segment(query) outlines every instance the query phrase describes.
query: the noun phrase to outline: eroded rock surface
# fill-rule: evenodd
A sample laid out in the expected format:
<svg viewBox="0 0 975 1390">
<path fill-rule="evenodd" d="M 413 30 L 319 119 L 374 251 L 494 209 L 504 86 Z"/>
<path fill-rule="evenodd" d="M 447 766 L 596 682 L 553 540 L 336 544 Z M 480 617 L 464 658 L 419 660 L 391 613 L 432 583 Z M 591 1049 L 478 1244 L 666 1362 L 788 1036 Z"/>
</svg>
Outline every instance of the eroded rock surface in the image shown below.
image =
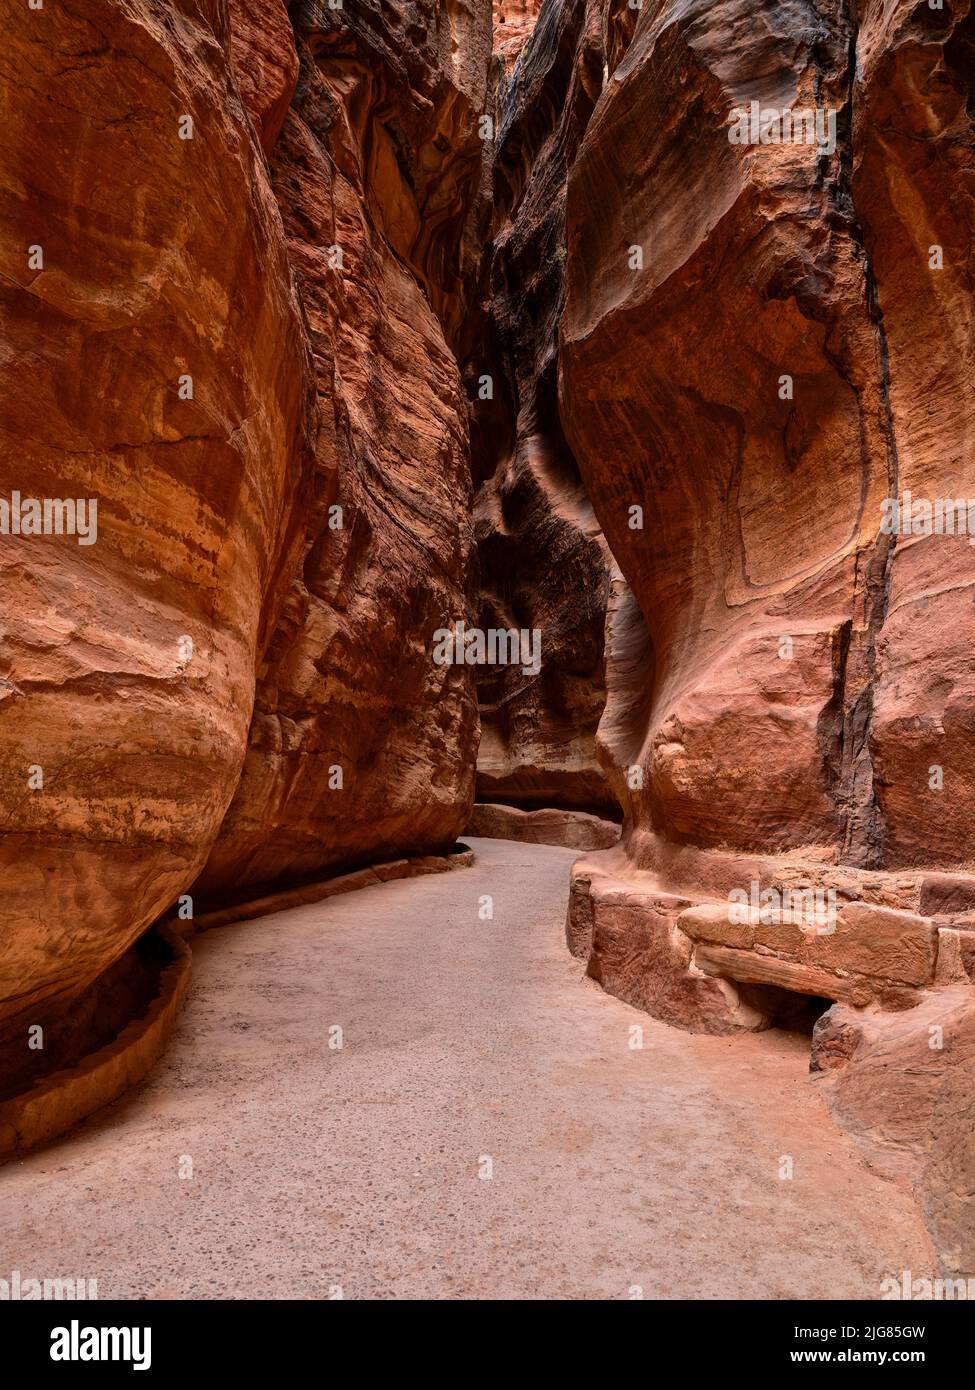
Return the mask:
<svg viewBox="0 0 975 1390">
<path fill-rule="evenodd" d="M 566 182 L 600 89 L 602 61 L 597 5 L 569 3 L 538 5 L 506 6 L 495 0 L 495 42 L 501 44 L 494 70 L 493 105 L 496 134 L 490 171 L 491 211 L 482 287 L 483 315 L 466 368 L 474 409 L 471 440 L 477 489 L 475 519 L 480 579 L 480 627 L 538 631 L 543 659 L 538 674 L 502 664 L 479 671 L 478 690 L 482 729 L 478 763 L 478 798 L 527 808 L 566 807 L 615 813 L 617 804 L 596 755 L 595 732 L 605 704 L 604 635 L 611 560 L 560 424 L 557 396 L 558 324 L 564 300 Z M 514 38 L 500 23 L 500 13 L 519 23 Z"/>
<path fill-rule="evenodd" d="M 541 0 L 493 0 L 493 48 L 509 71 L 516 63 L 522 49 L 533 31 L 541 6 Z"/>
<path fill-rule="evenodd" d="M 622 827 L 615 823 L 582 811 L 553 808 L 524 811 L 519 808 L 496 803 L 479 803 L 474 806 L 473 813 L 465 831 L 466 835 L 591 850 L 607 848 L 617 844 Z"/>
<path fill-rule="evenodd" d="M 966 498 L 975 488 L 970 449 L 971 397 L 960 381 L 970 357 L 972 131 L 967 109 L 973 20 L 967 3 L 911 8 L 783 5 L 766 12 L 734 0 L 717 5 L 655 0 L 629 21 L 611 4 L 575 44 L 577 62 L 596 31 L 607 61 L 599 95 L 568 174 L 564 308 L 558 358 L 560 422 L 620 572 L 609 606 L 606 709 L 597 742 L 614 791 L 626 808 L 625 859 L 614 858 L 607 873 L 649 875 L 641 888 L 720 904 L 734 888 L 800 886 L 872 906 L 832 939 L 833 971 L 855 973 L 877 943 L 875 907 L 920 915 L 928 869 L 963 878 L 971 865 L 969 772 L 975 678 L 970 657 L 972 550 L 966 535 L 893 535 L 882 525 L 887 498 Z M 819 110 L 823 142 L 736 143 L 729 137 L 735 112 Z M 698 953 L 710 971 L 733 964 L 739 979 L 761 981 L 768 974 L 715 940 Z M 816 974 L 799 971 L 790 987 L 818 994 Z M 518 67 L 532 57 L 545 11 Z M 937 912 L 935 928 L 951 928 L 951 912 Z M 935 961 L 926 961 L 923 985 L 934 983 Z"/>
<path fill-rule="evenodd" d="M 2 76 L 7 127 L 0 192 L 3 319 L 6 339 L 0 386 L 4 497 L 95 500 L 98 536 L 4 534 L 0 548 L 2 618 L 0 891 L 5 905 L 0 950 L 0 1028 L 32 1017 L 78 990 L 109 965 L 190 882 L 207 857 L 239 778 L 253 702 L 255 667 L 302 549 L 302 511 L 311 496 L 311 361 L 279 215 L 262 154 L 230 76 L 226 6 L 135 1 L 127 5 L 5 6 Z"/>
<path fill-rule="evenodd" d="M 972 1198 L 975 1182 L 975 995 L 968 986 L 955 986 L 932 993 L 917 1010 L 891 1015 L 872 1016 L 838 1003 L 815 1025 L 812 1063 L 835 1119 L 859 1141 L 874 1167 L 895 1177 L 905 1177 L 915 1184 L 934 1236 L 941 1269 L 949 1276 L 970 1276 L 975 1267 L 975 1223 L 972 1219 Z"/>
<path fill-rule="evenodd" d="M 482 146 L 476 126 L 484 101 L 490 34 L 486 10 L 475 5 L 448 12 L 431 0 L 413 20 L 366 5 L 335 12 L 306 6 L 295 23 L 301 66 L 297 92 L 271 156 L 272 177 L 311 334 L 319 410 L 315 501 L 306 518 L 305 553 L 259 675 L 254 717 L 241 781 L 198 889 L 204 897 L 360 862 L 449 848 L 466 822 L 471 801 L 476 715 L 469 668 L 432 662 L 432 634 L 467 611 L 465 591 L 471 542 L 467 404 L 448 338 L 459 329 L 476 260 L 470 217 L 479 181 Z"/>
<path fill-rule="evenodd" d="M 961 67 L 971 25 L 967 3 L 931 10 L 866 5 L 858 22 L 844 5 L 780 6 L 759 15 L 747 3 L 675 4 L 660 0 L 643 6 L 631 41 L 608 79 L 569 178 L 567 288 L 560 360 L 562 419 L 604 532 L 639 604 L 653 663 L 652 696 L 636 757 L 646 776 L 631 801 L 634 860 L 650 865 L 654 848 L 641 835 L 740 853 L 822 848 L 832 859 L 867 868 L 965 864 L 969 853 L 971 546 L 953 536 L 901 539 L 881 533 L 882 501 L 908 488 L 917 496 L 959 496 L 975 489 L 967 441 L 973 416 L 959 377 L 971 351 L 967 320 L 971 202 L 972 140 Z M 755 101 L 765 108 L 819 108 L 835 113 L 836 150 L 803 144 L 735 145 L 729 139 L 729 115 Z M 932 245 L 942 246 L 944 270 L 928 267 Z M 934 763 L 944 771 L 944 791 L 928 786 Z M 629 525 L 633 505 L 643 508 L 643 530 Z M 910 360 L 922 344 L 926 366 L 916 374 Z"/>
<path fill-rule="evenodd" d="M 62 535 L 4 535 L 0 564 L 4 596 L 0 738 L 2 782 L 0 1029 L 19 1029 L 81 990 L 187 888 L 197 897 L 450 846 L 472 805 L 476 712 L 469 671 L 431 663 L 433 630 L 465 614 L 471 537 L 467 407 L 452 349 L 481 251 L 472 222 L 483 148 L 478 136 L 491 42 L 488 3 L 322 6 L 266 0 L 133 0 L 128 5 L 4 6 L 7 132 L 0 204 L 7 351 L 2 361 L 5 495 L 97 498 L 97 543 Z"/>
<path fill-rule="evenodd" d="M 645 1 L 633 27 L 622 34 L 568 177 L 566 291 L 559 348 L 559 416 L 599 524 L 622 572 L 609 608 L 606 709 L 597 743 L 626 815 L 623 848 L 589 856 L 576 869 L 566 931 L 604 986 L 671 1022 L 713 1033 L 768 1026 L 784 993 L 837 1000 L 830 1016 L 862 1021 L 865 1054 L 837 1086 L 851 1130 L 898 1129 L 892 1079 L 910 1073 L 923 1096 L 909 1143 L 934 1230 L 953 1232 L 963 1268 L 971 1269 L 971 1154 L 963 1132 L 973 1069 L 967 1042 L 921 1069 L 928 1014 L 949 991 L 970 1002 L 972 918 L 973 554 L 965 524 L 975 478 L 970 439 L 972 183 L 971 56 L 975 25 L 967 0 L 943 6 L 752 5 Z M 736 112 L 820 111 L 821 143 L 729 139 Z M 788 913 L 730 915 L 731 895 L 791 890 L 831 902 L 825 923 Z M 887 524 L 908 496 L 921 501 L 905 534 Z M 939 498 L 956 524 L 934 528 Z"/>
<path fill-rule="evenodd" d="M 346 868 L 351 883 L 375 879 L 361 865 L 442 855 L 469 821 L 478 720 L 472 668 L 433 662 L 433 633 L 457 619 L 541 635 L 541 664 L 481 667 L 479 788 L 482 826 L 605 842 L 574 869 L 566 934 L 593 979 L 670 1024 L 721 1035 L 766 1029 L 805 996 L 831 1006 L 813 1047 L 843 1123 L 911 1163 L 948 1269 L 970 1262 L 972 1005 L 975 959 L 973 565 L 969 536 L 881 528 L 890 499 L 965 499 L 975 488 L 971 454 L 972 17 L 968 0 L 916 5 L 680 0 L 496 0 L 493 51 L 488 0 L 362 0 L 337 10 L 306 0 L 144 0 L 31 10 L 8 2 L 0 74 L 11 92 L 0 201 L 5 348 L 1 422 L 7 514 L 23 497 L 93 499 L 85 534 L 2 535 L 0 1040 L 65 1009 L 183 892 L 218 910 Z M 829 118 L 822 143 L 730 141 L 733 113 L 790 108 Z M 727 913 L 739 891 L 834 895 L 825 931 L 785 911 Z M 624 807 L 624 836 L 589 816 Z M 951 1037 L 941 1058 L 923 1052 L 933 1027 Z"/>
</svg>

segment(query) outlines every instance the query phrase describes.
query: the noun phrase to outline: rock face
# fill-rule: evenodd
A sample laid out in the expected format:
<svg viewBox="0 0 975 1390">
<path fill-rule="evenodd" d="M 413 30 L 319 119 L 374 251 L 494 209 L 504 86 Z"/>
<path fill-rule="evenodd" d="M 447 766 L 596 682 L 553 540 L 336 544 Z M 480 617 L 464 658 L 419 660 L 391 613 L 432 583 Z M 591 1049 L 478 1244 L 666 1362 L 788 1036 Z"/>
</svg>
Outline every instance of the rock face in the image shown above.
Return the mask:
<svg viewBox="0 0 975 1390">
<path fill-rule="evenodd" d="M 857 1137 L 873 1165 L 895 1177 L 905 1177 L 917 1186 L 935 1242 L 940 1266 L 948 1277 L 975 1271 L 975 1223 L 972 1219 L 972 1195 L 975 1185 L 975 995 L 969 986 L 955 986 L 930 995 L 918 1009 L 894 1015 L 871 1015 L 837 1004 L 816 1024 L 813 1041 L 813 1067 L 834 1117 Z"/>
<path fill-rule="evenodd" d="M 541 0 L 493 0 L 493 45 L 495 53 L 499 55 L 504 66 L 509 69 L 514 66 L 521 51 L 533 31 L 541 6 Z"/>
<path fill-rule="evenodd" d="M 4 598 L 0 719 L 3 837 L 0 843 L 0 886 L 5 904 L 0 956 L 0 1022 L 69 996 L 109 965 L 194 876 L 205 860 L 238 780 L 254 696 L 254 671 L 301 553 L 301 511 L 311 495 L 311 360 L 267 169 L 228 73 L 226 8 L 221 4 L 169 6 L 137 2 L 126 6 L 5 7 L 4 84 L 20 88 L 9 112 L 0 198 L 3 316 L 9 347 L 2 359 L 3 498 L 92 499 L 98 535 L 3 534 L 0 562 Z"/>
<path fill-rule="evenodd" d="M 963 496 L 975 480 L 964 450 L 972 415 L 957 377 L 972 347 L 960 325 L 969 291 L 967 206 L 948 191 L 971 176 L 972 143 L 958 56 L 967 51 L 968 5 L 900 12 L 885 22 L 886 6 L 867 5 L 857 26 L 842 6 L 825 6 L 814 25 L 797 5 L 758 19 L 748 5 L 644 4 L 633 39 L 609 80 L 570 176 L 566 306 L 560 362 L 562 418 L 604 531 L 642 610 L 654 663 L 653 696 L 640 753 L 645 789 L 631 799 L 634 825 L 675 842 L 748 852 L 821 846 L 848 864 L 894 868 L 966 861 L 971 682 L 966 642 L 971 548 L 954 536 L 901 539 L 880 533 L 881 501 L 907 489 L 917 496 Z M 796 144 L 735 145 L 729 139 L 729 114 L 756 101 L 768 109 L 815 107 L 835 113 L 836 150 Z M 921 333 L 928 349 L 922 383 L 908 365 Z M 943 247 L 944 270 L 929 270 L 929 244 Z M 934 762 L 944 768 L 944 793 L 927 786 Z M 643 530 L 628 525 L 633 505 L 643 507 Z"/>
<path fill-rule="evenodd" d="M 738 888 L 798 885 L 917 916 L 928 869 L 963 874 L 971 860 L 970 744 L 975 735 L 969 587 L 975 558 L 965 535 L 889 533 L 890 499 L 966 498 L 975 488 L 969 441 L 974 416 L 961 378 L 971 363 L 971 200 L 973 149 L 966 66 L 974 29 L 967 2 L 928 8 L 781 5 L 759 15 L 746 3 L 645 3 L 632 24 L 611 4 L 579 31 L 574 61 L 581 62 L 594 33 L 602 36 L 602 90 L 568 173 L 566 288 L 558 355 L 560 420 L 597 518 L 624 578 L 610 604 L 607 707 L 598 741 L 614 790 L 626 808 L 625 859 L 613 857 L 611 875 L 648 875 L 638 886 L 714 903 Z M 833 970 L 854 973 L 875 944 L 879 921 L 872 909 L 832 940 Z M 699 961 L 731 980 L 764 978 L 717 940 Z M 817 111 L 822 141 L 798 144 L 768 113 Z M 776 141 L 747 143 L 756 112 Z M 789 987 L 820 993 L 812 969 Z M 530 60 L 547 15 L 545 10 L 518 67 Z"/>
<path fill-rule="evenodd" d="M 567 847 L 586 850 L 608 848 L 618 843 L 621 826 L 585 812 L 552 808 L 527 811 L 497 803 L 476 803 L 464 835 Z"/>
<path fill-rule="evenodd" d="M 243 775 L 198 889 L 204 897 L 362 862 L 449 848 L 467 820 L 471 798 L 476 719 L 469 668 L 432 663 L 433 632 L 467 612 L 465 594 L 471 537 L 467 405 L 447 336 L 458 332 L 477 255 L 470 218 L 479 181 L 482 146 L 476 123 L 483 106 L 490 35 L 487 12 L 474 6 L 447 13 L 431 0 L 412 17 L 363 4 L 336 11 L 306 5 L 295 20 L 300 69 L 297 91 L 271 156 L 272 177 L 314 349 L 319 421 L 315 501 L 307 516 L 304 555 L 260 672 Z"/>
<path fill-rule="evenodd" d="M 901 1159 L 925 1193 L 945 1268 L 970 1261 L 972 1003 L 975 974 L 975 549 L 971 310 L 974 159 L 971 6 L 673 0 L 493 0 L 465 0 L 291 0 L 80 0 L 37 10 L 5 0 L 2 232 L 4 488 L 0 492 L 1 1045 L 48 1019 L 62 1061 L 100 1001 L 126 973 L 127 947 L 184 893 L 219 917 L 345 869 L 345 886 L 439 864 L 464 826 L 592 847 L 573 872 L 566 937 L 593 979 L 671 1024 L 719 1034 L 768 1027 L 809 995 L 822 1013 L 813 1059 L 840 1121 Z M 472 667 L 435 661 L 436 631 L 460 622 L 540 638 L 540 657 Z M 939 1027 L 952 1044 L 932 1060 L 924 1039 Z M 472 821 L 479 703 L 483 732 Z"/>
<path fill-rule="evenodd" d="M 468 671 L 431 662 L 433 630 L 464 614 L 470 544 L 467 408 L 452 350 L 480 249 L 470 240 L 491 29 L 487 4 L 327 7 L 267 0 L 134 0 L 128 5 L 4 6 L 8 127 L 0 201 L 7 348 L 3 362 L 4 499 L 94 499 L 98 536 L 3 532 L 0 568 L 4 593 L 0 730 L 2 781 L 0 1032 L 18 1031 L 81 991 L 201 874 L 196 896 L 450 845 L 471 806 L 477 715 Z"/>
<path fill-rule="evenodd" d="M 524 42 L 539 7 L 496 3 L 493 105 L 496 137 L 490 171 L 490 231 L 482 277 L 483 312 L 466 370 L 473 401 L 472 448 L 477 489 L 475 519 L 480 577 L 479 626 L 539 632 L 542 658 L 538 674 L 502 664 L 480 670 L 478 684 L 482 732 L 478 764 L 478 798 L 529 808 L 566 807 L 618 814 L 617 804 L 596 755 L 595 732 L 605 704 L 604 638 L 611 560 L 560 424 L 557 398 L 558 326 L 564 298 L 566 180 L 599 90 L 601 59 L 583 4 L 545 5 L 526 47 Z"/>
<path fill-rule="evenodd" d="M 645 0 L 634 25 L 609 39 L 620 5 L 601 8 L 606 67 L 600 95 L 568 174 L 566 284 L 558 357 L 560 423 L 620 573 L 609 603 L 606 708 L 596 743 L 626 815 L 623 844 L 576 864 L 568 914 L 567 941 L 602 985 L 670 1023 L 716 1034 L 769 1026 L 789 999 L 836 1000 L 817 1032 L 814 1066 L 830 1067 L 833 1113 L 919 1186 L 945 1272 L 972 1270 L 972 844 L 975 681 L 971 587 L 975 577 L 971 370 L 973 132 L 971 82 L 975 19 L 966 0 L 931 6 L 751 4 Z M 816 140 L 798 143 L 794 115 L 805 108 Z M 929 1024 L 951 1036 L 943 1052 L 929 1052 Z M 810 917 L 789 893 L 825 907 Z"/>
</svg>

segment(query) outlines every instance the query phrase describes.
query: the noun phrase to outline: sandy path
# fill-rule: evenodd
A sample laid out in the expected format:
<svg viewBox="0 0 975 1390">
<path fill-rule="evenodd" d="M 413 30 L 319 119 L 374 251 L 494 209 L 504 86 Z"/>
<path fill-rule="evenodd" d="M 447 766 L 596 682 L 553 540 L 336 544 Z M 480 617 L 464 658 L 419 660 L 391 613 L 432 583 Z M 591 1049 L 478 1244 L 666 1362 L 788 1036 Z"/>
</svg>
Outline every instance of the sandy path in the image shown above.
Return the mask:
<svg viewBox="0 0 975 1390">
<path fill-rule="evenodd" d="M 694 1037 L 656 1023 L 587 982 L 563 945 L 562 928 L 572 850 L 474 840 L 479 862 L 470 870 L 396 882 L 210 933 L 194 943 L 194 982 L 175 1039 L 145 1086 L 57 1145 L 0 1171 L 0 1275 L 97 1277 L 100 1297 L 326 1297 L 335 1285 L 348 1297 L 626 1297 L 635 1285 L 648 1297 L 876 1297 L 885 1272 L 931 1268 L 929 1245 L 908 1195 L 869 1173 L 831 1122 L 807 1076 L 808 1040 L 775 1032 L 731 1040 Z M 493 894 L 494 920 L 478 920 L 479 896 Z M 328 1048 L 329 1028 L 337 1023 L 345 1035 L 341 1051 Z M 644 1050 L 629 1048 L 632 1024 L 644 1027 Z M 182 1155 L 193 1158 L 192 1179 L 177 1175 Z M 481 1155 L 493 1158 L 493 1177 L 479 1177 Z M 778 1177 L 784 1155 L 793 1159 L 793 1179 Z"/>
</svg>

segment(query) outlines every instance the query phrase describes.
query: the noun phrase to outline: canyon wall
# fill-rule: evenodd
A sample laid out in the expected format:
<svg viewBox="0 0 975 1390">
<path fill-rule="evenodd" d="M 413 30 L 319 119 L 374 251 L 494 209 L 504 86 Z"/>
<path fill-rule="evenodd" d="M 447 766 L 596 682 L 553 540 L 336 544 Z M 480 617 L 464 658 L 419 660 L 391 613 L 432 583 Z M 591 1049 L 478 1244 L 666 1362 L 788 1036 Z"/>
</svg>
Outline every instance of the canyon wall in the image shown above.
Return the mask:
<svg viewBox="0 0 975 1390">
<path fill-rule="evenodd" d="M 480 250 L 473 218 L 483 147 L 476 127 L 485 99 L 491 16 L 483 5 L 442 6 L 431 0 L 424 6 L 292 7 L 299 67 L 296 91 L 271 154 L 271 175 L 310 332 L 319 409 L 315 500 L 307 515 L 304 556 L 260 669 L 247 753 L 237 791 L 198 887 L 203 896 L 360 862 L 450 847 L 468 817 L 478 725 L 469 668 L 432 663 L 432 633 L 467 612 L 465 590 L 471 547 L 468 409 L 452 348 L 463 320 Z M 250 67 L 253 47 L 272 38 L 242 17 L 241 69 Z"/>
<path fill-rule="evenodd" d="M 807 849 L 863 869 L 965 864 L 970 861 L 971 605 L 972 549 L 954 536 L 901 539 L 881 533 L 881 502 L 907 489 L 922 497 L 967 496 L 972 488 L 969 305 L 972 142 L 965 81 L 971 25 L 967 3 L 937 11 L 866 5 L 858 21 L 845 6 L 783 4 L 757 17 L 750 5 L 645 3 L 573 165 L 569 185 L 567 287 L 560 365 L 562 420 L 607 539 L 640 605 L 654 667 L 653 695 L 638 755 L 644 785 L 629 797 L 632 859 L 648 867 L 660 861 L 656 840 L 745 853 Z M 729 113 L 757 102 L 764 108 L 821 108 L 836 113 L 836 149 L 793 143 L 742 145 L 729 140 Z M 928 786 L 933 764 L 943 768 L 944 790 Z"/>
<path fill-rule="evenodd" d="M 604 86 L 568 173 L 564 307 L 558 357 L 560 423 L 622 578 L 612 586 L 607 630 L 606 705 L 596 745 L 625 814 L 623 844 L 576 864 L 567 923 L 568 942 L 602 986 L 667 1022 L 725 1034 L 796 1016 L 806 997 L 820 1014 L 813 1056 L 836 1114 L 895 1173 L 917 1183 L 946 1272 L 975 1268 L 970 1196 L 975 1162 L 970 1036 L 975 1014 L 975 877 L 971 846 L 975 673 L 971 655 L 975 466 L 972 459 L 973 20 L 968 0 L 911 6 L 784 3 L 757 9 L 743 1 L 644 0 L 633 23 L 606 42 L 620 7 L 603 7 Z M 781 113 L 814 112 L 797 139 Z"/>
<path fill-rule="evenodd" d="M 859 996 L 890 999 L 934 981 L 939 931 L 970 930 L 975 899 L 968 842 L 975 674 L 969 652 L 974 555 L 967 536 L 887 526 L 896 499 L 925 499 L 930 521 L 936 500 L 975 493 L 969 442 L 974 412 L 964 382 L 970 363 L 972 126 L 968 111 L 972 22 L 968 4 L 903 11 L 784 4 L 761 16 L 732 1 L 716 5 L 646 3 L 605 74 L 605 87 L 568 176 L 566 298 L 559 352 L 560 417 L 600 524 L 625 579 L 611 603 L 607 706 L 598 743 L 626 815 L 625 851 L 596 870 L 649 875 L 644 884 L 674 895 L 663 918 L 672 927 L 685 907 L 767 890 L 833 894 L 846 929 L 812 952 L 720 925 L 721 906 L 685 920 L 659 968 L 687 993 L 697 1023 L 701 975 L 843 999 L 853 974 L 869 977 Z M 924 971 L 864 959 L 887 934 L 923 944 Z M 640 997 L 648 963 L 608 964 L 594 967 L 609 987 Z M 727 1016 L 728 989 L 712 989 L 718 1029 L 767 1016 L 767 1009 Z M 801 139 L 782 133 L 781 112 L 818 112 Z M 755 113 L 771 113 L 773 139 L 764 139 Z M 860 906 L 903 914 L 897 927 Z"/>
<path fill-rule="evenodd" d="M 813 1051 L 842 1121 L 924 1157 L 928 1186 L 952 1189 L 935 1219 L 942 1248 L 963 1246 L 973 1127 L 957 1105 L 872 1110 L 872 1076 L 895 1062 L 924 1094 L 963 1097 L 958 1068 L 970 1068 L 975 950 L 971 537 L 932 529 L 933 501 L 972 494 L 972 19 L 969 0 L 913 5 L 677 0 L 494 0 L 494 54 L 488 1 L 140 0 L 36 9 L 0 0 L 8 41 L 0 60 L 7 127 L 0 195 L 4 323 L 0 556 L 0 826 L 0 1041 L 54 1015 L 112 967 L 181 893 L 211 907 L 374 861 L 447 850 L 471 816 L 480 706 L 477 782 L 485 827 L 602 846 L 574 868 L 567 939 L 601 985 L 671 1024 L 720 1033 L 765 1027 L 812 997 L 822 1013 Z M 541 663 L 470 667 L 433 661 L 433 634 L 456 620 L 540 634 Z M 756 910 L 756 894 L 830 896 L 825 919 Z M 906 529 L 881 522 L 908 494 L 922 505 Z M 811 111 L 808 140 L 782 133 L 782 112 Z M 948 1050 L 933 1058 L 924 1021 L 943 1018 Z"/>
<path fill-rule="evenodd" d="M 605 704 L 604 633 L 612 561 L 560 424 L 557 393 L 558 327 L 565 294 L 565 207 L 567 176 L 600 91 L 602 67 L 597 5 L 509 5 L 496 0 L 492 103 L 495 137 L 490 149 L 488 222 L 477 328 L 466 371 L 472 402 L 472 459 L 477 491 L 474 511 L 480 586 L 479 626 L 539 633 L 541 669 L 499 665 L 479 670 L 478 691 L 482 731 L 478 761 L 477 798 L 523 808 L 566 807 L 618 815 L 618 806 L 596 755 L 595 734 Z"/>
<path fill-rule="evenodd" d="M 515 64 L 536 23 L 541 6 L 542 0 L 493 0 L 493 46 L 495 54 L 499 56 L 502 68 L 510 70 Z"/>
<path fill-rule="evenodd" d="M 188 888 L 205 897 L 401 853 L 448 847 L 466 820 L 472 796 L 477 711 L 468 672 L 431 663 L 433 629 L 464 614 L 470 544 L 467 406 L 451 348 L 480 249 L 470 240 L 490 37 L 487 3 L 330 6 L 263 0 L 145 0 L 31 9 L 2 0 L 6 44 L 0 58 L 6 119 L 0 211 L 5 347 L 2 363 L 3 494 L 25 524 L 4 528 L 0 765 L 2 776 L 0 1031 L 17 1032 L 79 993 Z M 21 499 L 92 499 L 98 523 L 86 535 L 41 531 Z"/>
</svg>

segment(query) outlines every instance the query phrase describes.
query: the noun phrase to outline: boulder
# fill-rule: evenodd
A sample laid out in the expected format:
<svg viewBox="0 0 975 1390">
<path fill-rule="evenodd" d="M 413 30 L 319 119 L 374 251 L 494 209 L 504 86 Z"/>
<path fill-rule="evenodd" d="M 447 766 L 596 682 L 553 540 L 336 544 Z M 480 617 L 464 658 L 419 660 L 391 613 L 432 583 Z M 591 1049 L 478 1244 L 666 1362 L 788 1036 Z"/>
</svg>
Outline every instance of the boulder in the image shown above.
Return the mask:
<svg viewBox="0 0 975 1390">
<path fill-rule="evenodd" d="M 579 849 L 604 849 L 616 844 L 620 836 L 620 825 L 583 812 L 557 809 L 526 811 L 510 806 L 480 803 L 475 805 L 472 816 L 465 833 L 475 836 L 563 846 Z"/>
<path fill-rule="evenodd" d="M 975 1271 L 975 1224 L 972 1220 L 971 1196 L 975 1186 L 975 994 L 969 984 L 931 991 L 917 1007 L 905 1013 L 864 1013 L 836 1003 L 818 1022 L 814 1031 L 812 1067 L 833 1116 L 858 1141 L 871 1164 L 895 1178 L 906 1178 L 915 1185 L 933 1235 L 940 1266 L 945 1274 L 972 1276 Z"/>
</svg>

